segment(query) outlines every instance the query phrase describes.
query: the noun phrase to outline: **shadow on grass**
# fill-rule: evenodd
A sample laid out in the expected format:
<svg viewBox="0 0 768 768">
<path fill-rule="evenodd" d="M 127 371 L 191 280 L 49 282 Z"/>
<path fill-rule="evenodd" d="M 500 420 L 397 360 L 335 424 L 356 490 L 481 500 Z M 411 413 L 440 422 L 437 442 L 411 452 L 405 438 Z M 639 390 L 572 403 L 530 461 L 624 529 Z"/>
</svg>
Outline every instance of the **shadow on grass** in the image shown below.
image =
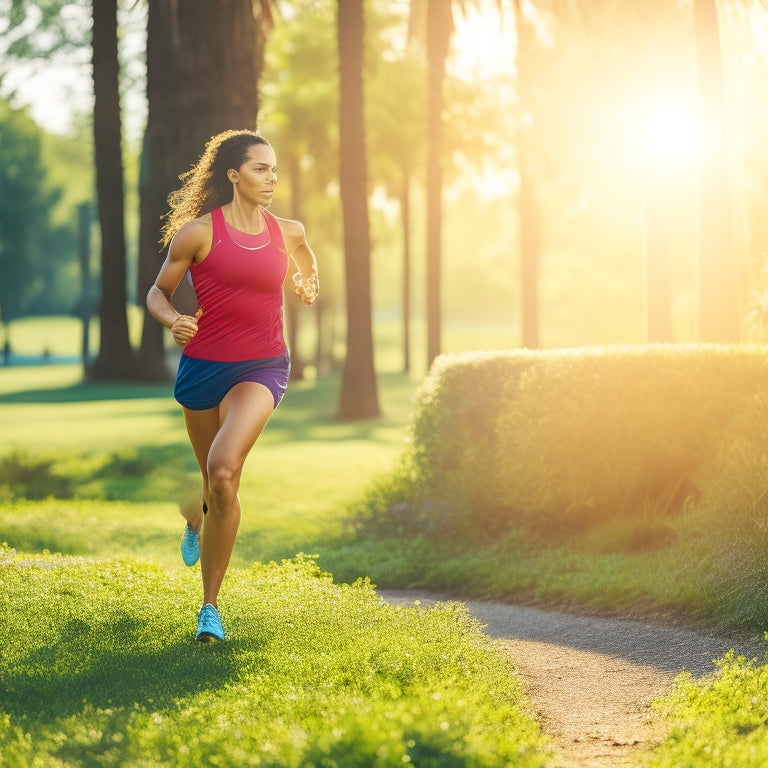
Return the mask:
<svg viewBox="0 0 768 768">
<path fill-rule="evenodd" d="M 57 456 L 43 457 L 23 451 L 13 451 L 5 456 L 0 456 L 0 490 L 6 497 L 36 500 L 51 497 L 60 499 L 85 498 L 131 501 L 146 501 L 165 498 L 183 499 L 188 491 L 190 480 L 198 475 L 198 468 L 191 449 L 185 442 L 163 445 L 130 446 L 114 451 L 99 459 L 101 465 L 94 469 L 92 461 L 84 460 L 80 466 L 69 457 L 71 465 L 64 475 L 56 465 Z"/>
<path fill-rule="evenodd" d="M 135 399 L 169 398 L 169 402 L 177 407 L 173 398 L 173 387 L 172 383 L 162 384 L 106 383 L 83 381 L 73 385 L 57 388 L 42 388 L 23 390 L 0 394 L 0 404 L 45 403 L 63 403 Z"/>
<path fill-rule="evenodd" d="M 336 373 L 313 381 L 291 382 L 285 399 L 273 416 L 268 427 L 269 432 L 287 440 L 331 440 L 374 439 L 376 429 L 401 427 L 409 421 L 413 394 L 419 383 L 403 373 L 384 373 L 377 376 L 381 415 L 377 417 L 343 422 L 337 416 L 340 393 L 340 375 Z M 85 381 L 63 387 L 29 389 L 0 394 L 0 405 L 92 402 L 116 400 L 167 399 L 169 413 L 180 412 L 181 406 L 173 399 L 173 384 L 102 383 Z"/>
<path fill-rule="evenodd" d="M 145 639 L 140 649 L 135 648 L 133 640 L 144 628 L 128 616 L 122 616 L 108 625 L 99 627 L 97 637 L 93 627 L 81 620 L 73 619 L 64 626 L 60 644 L 43 648 L 27 656 L 17 669 L 5 670 L 0 683 L 0 708 L 12 715 L 49 721 L 78 714 L 84 707 L 133 709 L 135 705 L 152 709 L 171 707 L 180 698 L 223 686 L 237 676 L 237 657 L 231 644 L 205 646 L 195 643 L 192 633 L 156 650 L 147 649 Z"/>
</svg>

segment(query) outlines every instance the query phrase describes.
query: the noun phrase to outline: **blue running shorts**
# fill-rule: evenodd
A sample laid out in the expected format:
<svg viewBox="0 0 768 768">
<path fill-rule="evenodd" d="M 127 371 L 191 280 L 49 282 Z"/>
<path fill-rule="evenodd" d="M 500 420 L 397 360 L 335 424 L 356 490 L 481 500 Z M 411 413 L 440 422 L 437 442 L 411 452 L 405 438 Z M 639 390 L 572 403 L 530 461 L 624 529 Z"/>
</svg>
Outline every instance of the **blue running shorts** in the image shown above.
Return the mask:
<svg viewBox="0 0 768 768">
<path fill-rule="evenodd" d="M 290 371 L 290 356 L 287 350 L 284 354 L 270 358 L 238 362 L 218 362 L 192 358 L 182 353 L 177 373 L 173 396 L 184 407 L 191 410 L 204 410 L 218 406 L 232 387 L 241 382 L 257 382 L 267 387 L 273 395 L 275 408 L 278 406 L 287 388 Z"/>
</svg>

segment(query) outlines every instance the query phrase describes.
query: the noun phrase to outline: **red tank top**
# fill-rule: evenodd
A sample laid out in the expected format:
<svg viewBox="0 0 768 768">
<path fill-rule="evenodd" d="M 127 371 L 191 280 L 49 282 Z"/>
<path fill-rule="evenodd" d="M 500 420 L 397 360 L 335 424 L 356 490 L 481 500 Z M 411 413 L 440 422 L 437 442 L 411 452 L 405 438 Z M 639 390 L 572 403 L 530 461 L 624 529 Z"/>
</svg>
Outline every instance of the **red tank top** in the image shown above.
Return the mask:
<svg viewBox="0 0 768 768">
<path fill-rule="evenodd" d="M 259 235 L 244 234 L 227 225 L 219 208 L 212 211 L 212 248 L 203 261 L 190 267 L 189 272 L 202 315 L 198 319 L 198 334 L 184 347 L 184 354 L 193 358 L 221 362 L 235 362 L 273 357 L 283 354 L 286 348 L 283 335 L 283 282 L 287 272 L 288 260 L 281 230 L 273 215 L 261 208 L 266 225 Z"/>
</svg>

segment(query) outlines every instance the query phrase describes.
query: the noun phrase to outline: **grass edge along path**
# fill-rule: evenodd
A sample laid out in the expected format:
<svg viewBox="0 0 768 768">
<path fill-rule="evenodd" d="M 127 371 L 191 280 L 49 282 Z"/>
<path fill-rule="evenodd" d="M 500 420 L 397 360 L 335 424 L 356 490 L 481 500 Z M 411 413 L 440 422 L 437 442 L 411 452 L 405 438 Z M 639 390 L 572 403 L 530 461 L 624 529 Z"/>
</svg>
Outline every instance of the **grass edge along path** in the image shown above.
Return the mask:
<svg viewBox="0 0 768 768">
<path fill-rule="evenodd" d="M 669 695 L 655 702 L 655 707 L 669 724 L 669 731 L 666 740 L 653 750 L 647 762 L 648 768 L 678 768 L 682 766 L 699 766 L 708 768 L 762 766 L 768 765 L 768 740 L 765 735 L 768 724 L 768 659 L 749 659 L 731 650 L 722 658 L 715 661 L 719 672 L 698 681 L 688 672 L 679 674 Z"/>
<path fill-rule="evenodd" d="M 388 606 L 366 581 L 341 586 L 307 557 L 231 572 L 222 612 L 230 639 L 216 646 L 198 646 L 193 639 L 197 581 L 194 572 L 171 572 L 133 562 L 19 554 L 6 546 L 0 549 L 2 658 L 0 664 L 0 750 L 6 766 L 203 766 L 339 766 L 375 768 L 389 766 L 543 766 L 551 763 L 553 751 L 534 720 L 509 659 L 462 605 L 445 603 L 428 609 Z"/>
</svg>

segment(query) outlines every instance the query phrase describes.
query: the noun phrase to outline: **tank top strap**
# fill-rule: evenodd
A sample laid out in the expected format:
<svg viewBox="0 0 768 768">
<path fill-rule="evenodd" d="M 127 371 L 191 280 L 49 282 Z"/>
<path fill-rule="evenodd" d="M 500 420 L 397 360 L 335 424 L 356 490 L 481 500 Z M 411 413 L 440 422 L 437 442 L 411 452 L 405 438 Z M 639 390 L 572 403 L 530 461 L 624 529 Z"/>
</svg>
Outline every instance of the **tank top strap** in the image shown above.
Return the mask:
<svg viewBox="0 0 768 768">
<path fill-rule="evenodd" d="M 225 221 L 221 207 L 211 210 L 212 232 L 212 242 L 215 243 L 222 239 L 222 232 L 225 228 Z"/>
</svg>

